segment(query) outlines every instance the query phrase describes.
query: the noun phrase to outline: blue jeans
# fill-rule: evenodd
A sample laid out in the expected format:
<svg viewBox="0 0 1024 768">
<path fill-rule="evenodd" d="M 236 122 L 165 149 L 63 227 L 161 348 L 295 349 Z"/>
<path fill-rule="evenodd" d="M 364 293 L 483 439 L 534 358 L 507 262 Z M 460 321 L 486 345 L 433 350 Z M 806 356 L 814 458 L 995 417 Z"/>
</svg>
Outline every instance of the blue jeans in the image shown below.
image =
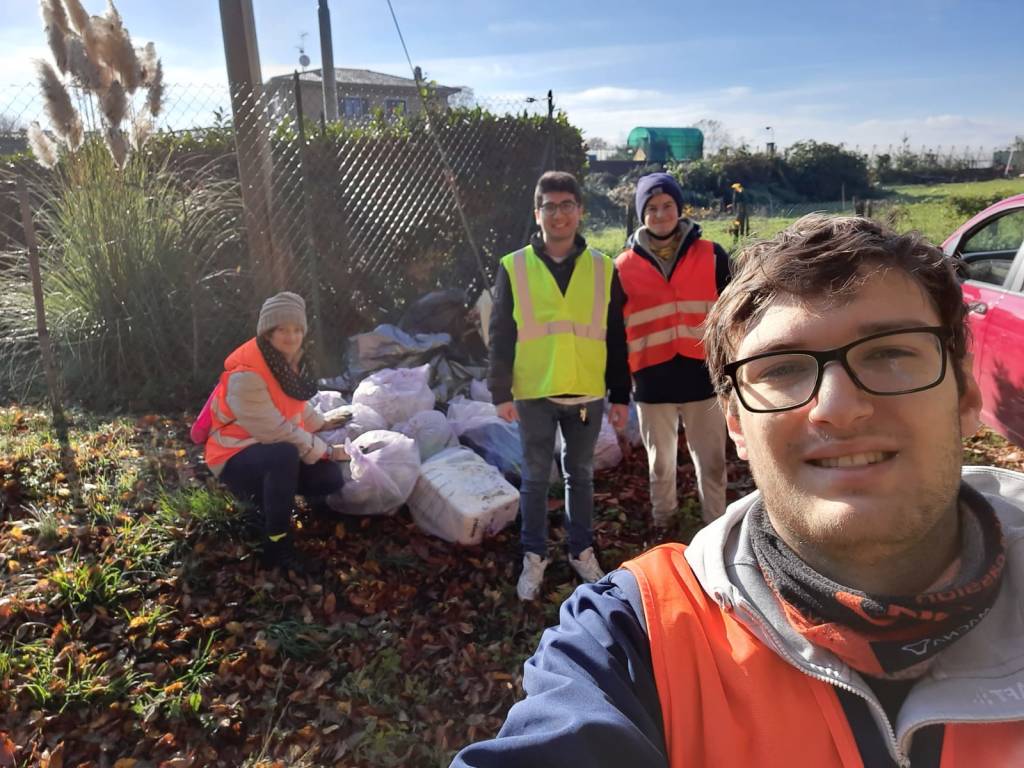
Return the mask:
<svg viewBox="0 0 1024 768">
<path fill-rule="evenodd" d="M 296 494 L 308 497 L 325 496 L 341 488 L 344 483 L 341 467 L 334 461 L 319 461 L 314 464 L 305 464 L 300 459 L 298 449 L 290 443 L 252 444 L 230 458 L 221 473 L 220 479 L 236 497 L 243 501 L 253 502 L 263 514 L 265 534 L 273 536 L 288 532 L 294 499 Z"/>
<path fill-rule="evenodd" d="M 524 456 L 521 489 L 521 542 L 524 553 L 535 553 L 546 558 L 548 517 L 547 500 L 556 429 L 561 428 L 562 438 L 561 461 L 565 479 L 565 505 L 567 521 L 569 554 L 575 557 L 592 545 L 593 487 L 593 458 L 604 409 L 603 398 L 581 405 L 559 405 L 545 398 L 514 401 L 519 416 L 520 436 Z M 581 408 L 586 408 L 587 419 L 585 424 L 580 418 Z"/>
</svg>

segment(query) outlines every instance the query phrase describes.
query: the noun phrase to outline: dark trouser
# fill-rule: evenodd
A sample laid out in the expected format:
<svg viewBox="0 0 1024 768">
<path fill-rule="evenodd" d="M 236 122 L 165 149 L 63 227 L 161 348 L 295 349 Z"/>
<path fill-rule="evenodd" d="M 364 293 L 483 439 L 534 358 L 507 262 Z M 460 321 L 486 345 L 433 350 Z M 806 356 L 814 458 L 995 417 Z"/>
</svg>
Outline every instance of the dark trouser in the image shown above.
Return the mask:
<svg viewBox="0 0 1024 768">
<path fill-rule="evenodd" d="M 514 401 L 519 417 L 520 435 L 524 457 L 520 502 L 521 516 L 521 542 L 524 553 L 535 553 L 546 558 L 548 513 L 547 497 L 551 467 L 554 456 L 555 433 L 560 427 L 563 439 L 561 457 L 565 478 L 565 502 L 569 554 L 577 558 L 581 552 L 592 545 L 593 486 L 593 457 L 604 409 L 604 401 L 599 399 L 582 405 L 559 405 L 545 398 Z M 580 419 L 581 407 L 586 409 L 587 422 Z"/>
<path fill-rule="evenodd" d="M 301 462 L 297 447 L 288 443 L 251 445 L 229 458 L 219 478 L 239 500 L 254 502 L 263 515 L 266 536 L 277 536 L 288 532 L 294 496 L 314 497 L 327 495 L 341 488 L 344 483 L 341 467 L 335 461 L 319 461 L 312 465 Z"/>
</svg>

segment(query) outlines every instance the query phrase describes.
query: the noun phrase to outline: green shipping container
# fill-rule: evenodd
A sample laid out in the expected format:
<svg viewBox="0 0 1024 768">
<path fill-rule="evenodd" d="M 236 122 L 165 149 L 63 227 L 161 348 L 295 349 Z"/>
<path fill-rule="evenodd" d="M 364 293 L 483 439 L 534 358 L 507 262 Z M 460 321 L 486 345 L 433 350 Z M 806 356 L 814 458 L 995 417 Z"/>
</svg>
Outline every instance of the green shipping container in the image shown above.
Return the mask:
<svg viewBox="0 0 1024 768">
<path fill-rule="evenodd" d="M 701 159 L 703 155 L 703 134 L 699 129 L 690 127 L 635 127 L 630 133 L 627 139 L 627 145 L 635 151 L 642 150 L 647 161 L 663 163 L 696 160 Z"/>
</svg>

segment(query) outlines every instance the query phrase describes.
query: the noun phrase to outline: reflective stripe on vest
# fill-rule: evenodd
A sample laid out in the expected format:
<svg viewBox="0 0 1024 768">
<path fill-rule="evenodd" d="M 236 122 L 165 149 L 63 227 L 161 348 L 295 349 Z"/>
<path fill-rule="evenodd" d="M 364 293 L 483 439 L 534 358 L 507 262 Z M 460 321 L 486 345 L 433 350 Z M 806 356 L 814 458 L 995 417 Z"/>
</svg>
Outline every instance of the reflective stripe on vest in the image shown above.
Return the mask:
<svg viewBox="0 0 1024 768">
<path fill-rule="evenodd" d="M 604 341 L 606 337 L 605 323 L 607 310 L 607 306 L 598 301 L 594 301 L 589 326 L 567 320 L 563 320 L 541 323 L 536 320 L 530 288 L 526 262 L 527 252 L 525 248 L 513 253 L 513 276 L 516 286 L 516 293 L 521 302 L 521 323 L 517 328 L 517 337 L 523 341 L 528 341 L 549 335 L 567 333 L 578 337 Z M 592 259 L 594 268 L 594 297 L 600 296 L 604 293 L 605 283 L 605 259 L 596 257 Z"/>
<path fill-rule="evenodd" d="M 704 360 L 703 335 L 705 318 L 717 299 L 716 262 L 713 243 L 699 238 L 691 244 L 668 280 L 656 265 L 634 250 L 628 250 L 615 259 L 626 298 L 624 312 L 630 368 L 633 372 L 668 361 L 677 355 Z"/>
<path fill-rule="evenodd" d="M 517 332 L 513 369 L 512 391 L 514 399 L 533 399 L 562 394 L 605 396 L 606 338 L 607 314 L 614 268 L 610 259 L 599 252 L 586 249 L 577 258 L 564 295 L 549 268 L 530 246 L 503 257 L 502 266 L 508 273 L 513 293 L 513 311 Z"/>
<path fill-rule="evenodd" d="M 257 374 L 263 379 L 272 404 L 283 419 L 299 426 L 303 425 L 302 416 L 307 403 L 287 396 L 270 370 L 254 338 L 234 350 L 225 361 L 225 370 L 218 385 L 216 396 L 210 401 L 211 419 L 211 430 L 205 446 L 205 459 L 207 464 L 212 467 L 224 464 L 233 456 L 245 448 L 259 442 L 238 422 L 227 401 L 228 378 L 234 373 L 244 372 Z"/>
<path fill-rule="evenodd" d="M 685 558 L 685 545 L 669 544 L 655 548 L 623 565 L 635 576 L 641 595 L 670 768 L 696 768 L 724 766 L 757 766 L 761 768 L 789 768 L 795 765 L 851 768 L 863 766 L 860 751 L 834 687 L 797 669 L 757 638 L 750 629 L 706 594 Z M 946 724 L 940 768 L 1024 765 L 1024 721 L 1007 722 Z M 972 682 L 964 692 L 965 705 L 970 708 L 976 687 Z"/>
<path fill-rule="evenodd" d="M 658 305 L 647 309 L 635 312 L 626 317 L 625 321 L 626 327 L 638 325 L 678 313 L 706 315 L 714 305 L 714 301 L 677 301 Z"/>
</svg>

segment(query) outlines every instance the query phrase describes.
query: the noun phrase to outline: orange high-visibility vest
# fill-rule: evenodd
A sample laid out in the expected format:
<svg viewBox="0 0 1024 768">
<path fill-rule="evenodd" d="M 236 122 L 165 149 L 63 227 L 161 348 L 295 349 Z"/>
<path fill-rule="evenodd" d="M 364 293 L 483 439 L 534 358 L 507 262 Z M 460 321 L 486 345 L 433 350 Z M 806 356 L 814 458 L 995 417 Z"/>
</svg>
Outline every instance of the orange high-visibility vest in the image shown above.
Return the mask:
<svg viewBox="0 0 1024 768">
<path fill-rule="evenodd" d="M 705 354 L 702 339 L 706 315 L 718 297 L 716 281 L 716 261 L 713 243 L 699 238 L 691 244 L 668 280 L 657 266 L 631 248 L 617 257 L 616 264 L 622 286 L 627 297 L 624 314 L 630 368 L 632 372 L 668 361 L 677 355 L 704 360 Z"/>
<path fill-rule="evenodd" d="M 302 416 L 307 402 L 290 397 L 285 393 L 269 368 L 257 344 L 257 340 L 253 338 L 236 349 L 226 358 L 222 375 L 211 403 L 211 430 L 205 446 L 205 457 L 208 467 L 223 464 L 243 449 L 258 442 L 237 421 L 227 402 L 227 387 L 228 379 L 232 373 L 249 372 L 259 374 L 266 384 L 272 403 L 284 419 L 303 426 Z"/>
<path fill-rule="evenodd" d="M 685 545 L 669 544 L 657 547 L 623 565 L 637 578 L 645 614 L 653 667 L 662 713 L 669 767 L 680 768 L 757 766 L 761 768 L 830 767 L 860 768 L 863 764 L 849 723 L 833 686 L 800 671 L 758 640 L 742 622 L 723 610 L 704 592 L 684 556 Z M 944 732 L 941 768 L 1024 766 L 1024 721 L 1001 723 L 947 724 Z"/>
</svg>

